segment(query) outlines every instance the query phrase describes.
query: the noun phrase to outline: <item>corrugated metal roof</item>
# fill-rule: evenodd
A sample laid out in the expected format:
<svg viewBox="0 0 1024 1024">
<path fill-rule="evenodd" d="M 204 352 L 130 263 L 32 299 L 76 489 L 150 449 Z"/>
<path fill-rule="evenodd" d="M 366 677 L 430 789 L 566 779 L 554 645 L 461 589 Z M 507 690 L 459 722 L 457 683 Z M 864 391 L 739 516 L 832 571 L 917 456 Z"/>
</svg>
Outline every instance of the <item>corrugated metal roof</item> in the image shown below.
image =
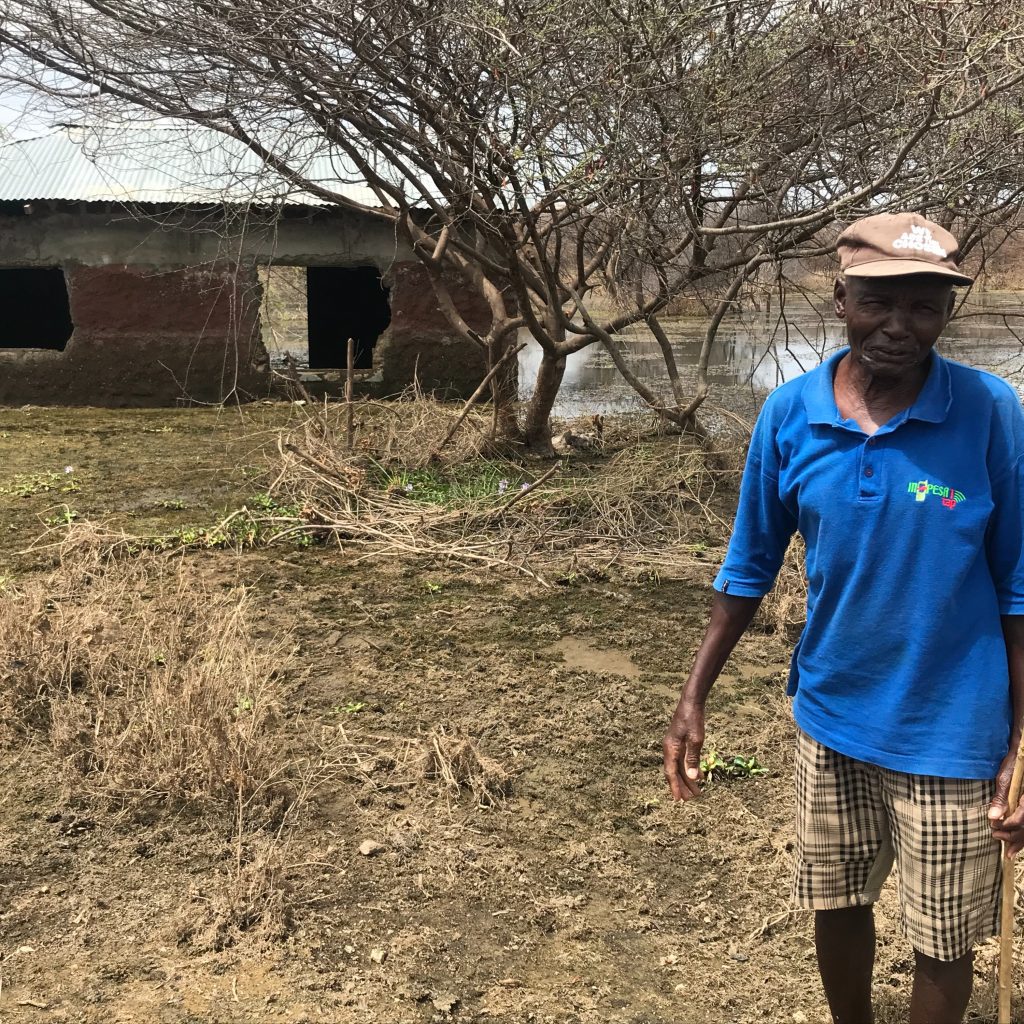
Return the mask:
<svg viewBox="0 0 1024 1024">
<path fill-rule="evenodd" d="M 38 138 L 16 141 L 0 146 L 0 201 L 54 200 L 88 202 L 120 202 L 134 204 L 276 204 L 328 206 L 328 201 L 298 189 L 264 164 L 257 155 L 236 140 L 207 128 L 150 127 L 95 130 L 70 126 Z M 292 165 L 310 180 L 365 206 L 378 207 L 380 202 L 340 154 L 320 151 L 304 156 L 289 155 Z"/>
</svg>

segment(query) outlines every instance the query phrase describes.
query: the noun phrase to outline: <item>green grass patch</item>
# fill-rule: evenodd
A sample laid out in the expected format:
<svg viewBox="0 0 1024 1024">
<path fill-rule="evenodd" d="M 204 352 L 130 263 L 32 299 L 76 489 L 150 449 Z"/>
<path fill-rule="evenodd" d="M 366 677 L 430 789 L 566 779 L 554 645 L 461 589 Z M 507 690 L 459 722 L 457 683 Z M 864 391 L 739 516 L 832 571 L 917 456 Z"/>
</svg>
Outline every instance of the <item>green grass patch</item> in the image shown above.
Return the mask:
<svg viewBox="0 0 1024 1024">
<path fill-rule="evenodd" d="M 219 523 L 211 525 L 187 525 L 144 542 L 144 546 L 158 550 L 170 550 L 181 547 L 205 549 L 252 548 L 272 541 L 285 529 L 290 527 L 301 518 L 301 509 L 296 505 L 279 503 L 267 493 L 252 495 L 234 515 L 225 512 Z M 299 547 L 309 547 L 314 539 L 309 533 L 296 533 L 292 542 Z"/>
<path fill-rule="evenodd" d="M 15 497 L 24 498 L 43 493 L 53 492 L 68 493 L 77 493 L 80 489 L 79 484 L 75 481 L 69 471 L 61 473 L 51 471 L 46 473 L 38 474 L 15 474 L 7 484 L 0 487 L 0 493 Z"/>
<path fill-rule="evenodd" d="M 381 489 L 403 493 L 409 500 L 417 503 L 453 509 L 481 503 L 495 503 L 506 500 L 525 483 L 525 477 L 508 464 L 484 461 L 446 467 L 427 467 L 416 469 L 398 469 L 374 464 L 374 484 Z"/>
</svg>

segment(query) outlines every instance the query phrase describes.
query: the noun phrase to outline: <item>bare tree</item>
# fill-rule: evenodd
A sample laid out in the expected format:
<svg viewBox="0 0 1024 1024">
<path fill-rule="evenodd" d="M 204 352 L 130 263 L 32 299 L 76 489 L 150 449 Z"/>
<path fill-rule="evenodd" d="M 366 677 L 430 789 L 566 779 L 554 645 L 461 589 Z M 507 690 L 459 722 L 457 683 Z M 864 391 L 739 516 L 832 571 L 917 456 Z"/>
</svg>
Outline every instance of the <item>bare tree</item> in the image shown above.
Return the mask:
<svg viewBox="0 0 1024 1024">
<path fill-rule="evenodd" d="M 570 354 L 601 343 L 646 402 L 679 427 L 690 425 L 707 392 L 707 367 L 718 326 L 758 268 L 829 251 L 831 224 L 860 213 L 899 205 L 967 219 L 968 244 L 1019 201 L 1020 113 L 1014 90 L 1024 78 L 1021 17 L 1010 3 L 928 4 L 915 0 L 852 3 L 839 0 L 584 0 L 570 9 L 546 0 L 327 0 L 307 5 L 288 0 L 10 0 L 0 20 L 0 63 L 9 82 L 33 87 L 108 120 L 139 109 L 208 126 L 241 141 L 302 189 L 392 223 L 426 268 L 440 307 L 458 333 L 482 347 L 494 368 L 525 329 L 543 350 L 535 386 L 521 424 L 513 403 L 515 380 L 507 371 L 496 374 L 491 388 L 501 431 L 543 451 L 550 446 L 550 415 Z M 695 287 L 715 297 L 694 390 L 683 383 L 659 315 Z M 632 374 L 620 348 L 620 333 L 638 323 L 649 328 L 664 354 L 669 391 L 661 394 Z M 374 191 L 378 206 L 360 206 L 309 175 L 309 153 L 331 150 Z M 474 288 L 492 314 L 487 331 L 478 331 L 462 316 L 452 281 Z"/>
</svg>

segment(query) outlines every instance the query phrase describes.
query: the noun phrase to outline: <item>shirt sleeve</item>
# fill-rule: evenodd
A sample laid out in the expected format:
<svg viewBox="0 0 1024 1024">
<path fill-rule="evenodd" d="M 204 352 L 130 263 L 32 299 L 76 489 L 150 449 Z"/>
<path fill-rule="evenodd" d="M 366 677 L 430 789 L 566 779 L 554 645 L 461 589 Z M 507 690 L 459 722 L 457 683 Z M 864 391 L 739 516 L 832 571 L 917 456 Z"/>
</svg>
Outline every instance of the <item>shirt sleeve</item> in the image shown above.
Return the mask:
<svg viewBox="0 0 1024 1024">
<path fill-rule="evenodd" d="M 774 426 L 768 404 L 758 418 L 751 440 L 741 484 L 738 508 L 725 561 L 713 584 L 719 592 L 742 597 L 762 597 L 771 590 L 781 566 L 788 544 L 797 526 L 795 515 L 780 497 L 779 480 L 780 466 Z"/>
<path fill-rule="evenodd" d="M 1024 412 L 1019 395 L 1006 381 L 992 382 L 994 402 L 987 457 L 993 507 L 987 527 L 985 540 L 987 561 L 996 592 L 1000 615 L 1024 615 Z"/>
<path fill-rule="evenodd" d="M 986 541 L 988 563 L 996 590 L 1000 615 L 1024 615 L 1024 455 L 1022 455 L 1004 475 L 992 483 L 992 498 L 994 506 L 989 522 Z"/>
</svg>

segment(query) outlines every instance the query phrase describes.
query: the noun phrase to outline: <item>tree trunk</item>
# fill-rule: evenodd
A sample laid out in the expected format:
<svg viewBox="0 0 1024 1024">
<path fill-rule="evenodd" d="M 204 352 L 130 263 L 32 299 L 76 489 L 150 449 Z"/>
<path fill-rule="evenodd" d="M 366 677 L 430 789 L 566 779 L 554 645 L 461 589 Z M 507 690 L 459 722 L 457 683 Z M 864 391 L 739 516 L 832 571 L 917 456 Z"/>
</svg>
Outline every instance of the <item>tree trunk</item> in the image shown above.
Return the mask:
<svg viewBox="0 0 1024 1024">
<path fill-rule="evenodd" d="M 553 454 L 551 438 L 550 415 L 564 375 L 566 364 L 565 356 L 557 357 L 544 352 L 541 360 L 536 379 L 534 392 L 527 410 L 525 428 L 525 438 L 527 447 L 533 451 L 544 454 Z"/>
</svg>

